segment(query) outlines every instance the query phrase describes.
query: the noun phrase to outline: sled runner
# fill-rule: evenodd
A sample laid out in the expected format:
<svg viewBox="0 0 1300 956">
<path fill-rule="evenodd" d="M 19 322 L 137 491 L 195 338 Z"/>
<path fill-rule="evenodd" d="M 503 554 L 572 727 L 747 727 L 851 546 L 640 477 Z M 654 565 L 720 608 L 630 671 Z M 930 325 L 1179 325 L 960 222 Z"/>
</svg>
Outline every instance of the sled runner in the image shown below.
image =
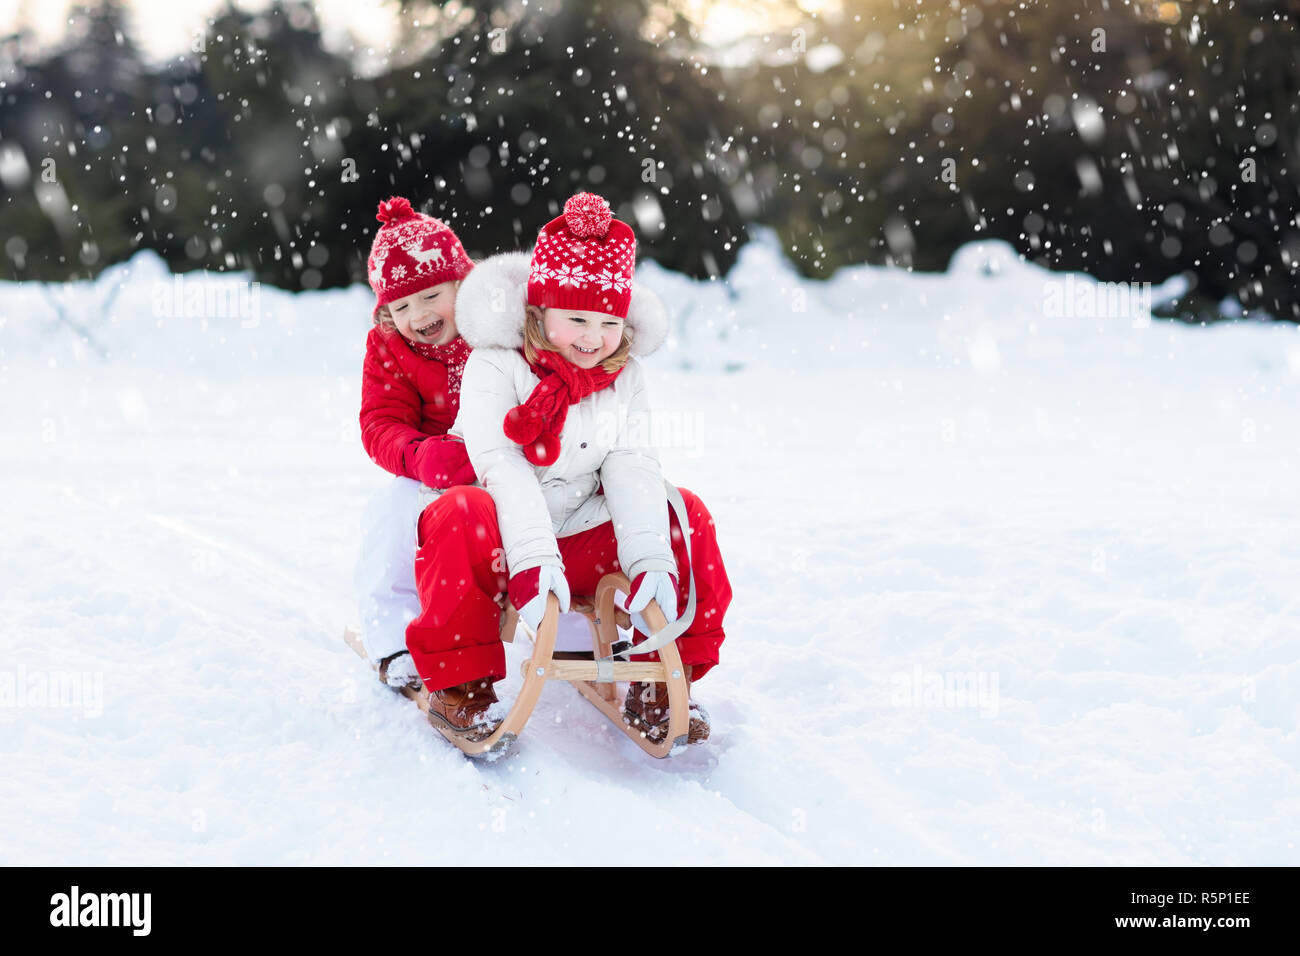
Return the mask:
<svg viewBox="0 0 1300 956">
<path fill-rule="evenodd" d="M 523 665 L 523 685 L 507 716 L 490 735 L 456 733 L 429 721 L 443 736 L 469 756 L 492 759 L 504 753 L 520 735 L 547 680 L 566 680 L 646 752 L 660 758 L 677 754 L 687 746 L 689 719 L 689 690 L 675 638 L 686 622 L 679 621 L 670 626 L 654 600 L 640 613 L 653 634 L 643 645 L 633 648 L 629 642 L 619 640 L 618 625 L 630 626 L 630 616 L 616 603 L 616 592 L 631 593 L 630 583 L 623 573 L 605 574 L 591 599 L 573 598 L 570 609 L 586 616 L 592 625 L 594 652 L 556 652 L 554 648 L 559 617 L 559 604 L 555 594 L 548 594 L 546 611 L 535 635 L 524 624 L 524 630 L 533 640 L 533 654 Z M 667 732 L 661 741 L 655 743 L 625 720 L 622 704 L 627 688 L 618 686 L 620 681 L 664 682 L 669 692 L 669 719 Z M 516 610 L 503 598 L 501 640 L 512 643 L 519 620 Z M 428 717 L 429 691 L 405 687 L 400 692 L 415 702 Z M 658 662 L 634 662 L 619 658 L 629 653 L 644 653 L 644 649 L 658 651 Z M 344 641 L 366 660 L 366 653 L 356 632 L 347 630 Z"/>
</svg>

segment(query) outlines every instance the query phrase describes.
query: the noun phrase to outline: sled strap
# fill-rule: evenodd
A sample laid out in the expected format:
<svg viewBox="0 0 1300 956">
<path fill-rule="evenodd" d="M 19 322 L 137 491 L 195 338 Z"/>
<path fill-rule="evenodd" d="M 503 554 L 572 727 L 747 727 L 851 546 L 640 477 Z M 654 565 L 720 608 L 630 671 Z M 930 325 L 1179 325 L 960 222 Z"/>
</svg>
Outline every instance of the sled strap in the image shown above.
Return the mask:
<svg viewBox="0 0 1300 956">
<path fill-rule="evenodd" d="M 639 645 L 630 646 L 605 658 L 597 659 L 598 674 L 602 673 L 602 664 L 607 664 L 609 680 L 613 680 L 612 663 L 617 660 L 628 661 L 631 654 L 643 654 L 655 651 L 674 641 L 691 625 L 696 609 L 696 591 L 694 565 L 691 555 L 691 533 L 685 503 L 678 489 L 666 480 L 664 480 L 668 503 L 676 515 L 684 538 L 688 566 L 689 588 L 687 605 L 681 617 L 671 623 Z M 598 680 L 606 679 L 600 676 Z"/>
</svg>

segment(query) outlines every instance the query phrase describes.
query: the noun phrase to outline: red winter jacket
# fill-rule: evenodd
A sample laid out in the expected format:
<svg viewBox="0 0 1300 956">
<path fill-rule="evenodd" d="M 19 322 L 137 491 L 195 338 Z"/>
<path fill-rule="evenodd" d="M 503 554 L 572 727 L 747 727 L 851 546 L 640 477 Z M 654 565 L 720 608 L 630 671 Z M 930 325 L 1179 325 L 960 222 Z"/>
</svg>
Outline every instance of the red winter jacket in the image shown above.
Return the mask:
<svg viewBox="0 0 1300 956">
<path fill-rule="evenodd" d="M 449 389 L 448 368 L 439 361 L 423 358 L 412 350 L 397 331 L 386 332 L 377 325 L 368 333 L 363 371 L 360 423 L 363 446 L 370 458 L 390 473 L 422 481 L 434 488 L 475 481 L 461 442 L 452 438 L 442 439 L 454 422 L 459 408 L 459 392 Z"/>
</svg>

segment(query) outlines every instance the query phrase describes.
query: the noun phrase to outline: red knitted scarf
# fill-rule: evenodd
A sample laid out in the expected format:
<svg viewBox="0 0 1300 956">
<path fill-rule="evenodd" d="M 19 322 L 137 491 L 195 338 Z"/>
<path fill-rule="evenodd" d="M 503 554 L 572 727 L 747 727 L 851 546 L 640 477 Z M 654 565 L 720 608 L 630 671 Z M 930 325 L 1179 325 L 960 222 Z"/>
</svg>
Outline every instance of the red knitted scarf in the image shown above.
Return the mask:
<svg viewBox="0 0 1300 956">
<path fill-rule="evenodd" d="M 403 339 L 413 352 L 425 359 L 437 361 L 447 368 L 449 394 L 458 396 L 465 364 L 472 350 L 468 343 L 458 335 L 455 339 L 443 345 L 413 342 L 403 336 Z"/>
<path fill-rule="evenodd" d="M 626 365 L 610 373 L 598 367 L 590 369 L 579 368 L 555 352 L 542 350 L 530 367 L 541 380 L 524 403 L 510 410 L 504 418 L 504 432 L 510 440 L 522 445 L 526 459 L 536 466 L 547 466 L 557 460 L 561 446 L 559 436 L 566 420 L 569 407 L 587 396 L 612 384 Z"/>
</svg>

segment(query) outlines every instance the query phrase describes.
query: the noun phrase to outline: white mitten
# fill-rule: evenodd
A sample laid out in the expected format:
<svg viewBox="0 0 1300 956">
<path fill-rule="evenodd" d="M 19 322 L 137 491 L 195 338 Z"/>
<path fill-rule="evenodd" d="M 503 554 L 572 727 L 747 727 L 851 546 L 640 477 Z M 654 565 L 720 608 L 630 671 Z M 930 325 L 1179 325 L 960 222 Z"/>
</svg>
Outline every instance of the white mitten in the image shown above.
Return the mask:
<svg viewBox="0 0 1300 956">
<path fill-rule="evenodd" d="M 530 600 L 518 609 L 520 619 L 525 622 L 534 635 L 540 625 L 546 607 L 546 594 L 555 593 L 559 601 L 561 614 L 570 610 L 570 590 L 562 569 L 552 566 L 542 566 L 539 570 L 538 593 Z"/>
<path fill-rule="evenodd" d="M 639 587 L 634 587 L 634 593 L 628 598 L 627 609 L 637 630 L 644 634 L 649 635 L 653 633 L 639 613 L 647 607 L 651 599 L 655 601 L 669 624 L 677 619 L 677 586 L 674 577 L 666 571 L 648 571 L 638 576 Z"/>
</svg>

